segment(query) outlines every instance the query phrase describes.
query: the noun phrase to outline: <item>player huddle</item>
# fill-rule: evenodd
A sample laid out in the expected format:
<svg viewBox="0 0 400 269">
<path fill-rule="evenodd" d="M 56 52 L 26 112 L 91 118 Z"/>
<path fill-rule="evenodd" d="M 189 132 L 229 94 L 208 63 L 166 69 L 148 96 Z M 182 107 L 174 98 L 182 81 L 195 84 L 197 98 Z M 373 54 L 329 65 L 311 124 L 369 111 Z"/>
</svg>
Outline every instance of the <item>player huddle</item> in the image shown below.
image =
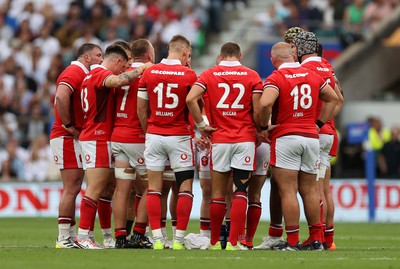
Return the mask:
<svg viewBox="0 0 400 269">
<path fill-rule="evenodd" d="M 101 249 L 106 248 L 143 248 L 183 250 L 193 248 L 220 250 L 276 249 L 289 251 L 335 249 L 333 238 L 333 203 L 329 192 L 330 158 L 336 154 L 337 138 L 333 118 L 341 109 L 343 97 L 330 64 L 320 56 L 322 49 L 315 34 L 296 27 L 288 30 L 285 35 L 285 42 L 279 42 L 271 48 L 272 62 L 276 70 L 263 82 L 257 73 L 241 64 L 242 54 L 239 45 L 233 42 L 223 44 L 214 66 L 197 76 L 191 68 L 191 44 L 185 36 L 175 35 L 168 44 L 168 57 L 154 65 L 154 48 L 147 39 L 138 39 L 131 44 L 119 41 L 107 47 L 105 53 L 96 44 L 85 44 L 79 49 L 77 58 L 58 78 L 55 105 L 56 118 L 50 137 L 55 160 L 60 169 L 64 186 L 59 208 L 57 248 Z M 261 214 L 261 192 L 269 170 L 271 165 L 270 224 L 268 235 L 261 245 L 253 247 L 253 239 Z M 200 235 L 187 236 L 186 231 L 193 204 L 193 177 L 197 165 L 203 195 L 200 216 Z M 299 243 L 299 211 L 297 192 L 301 195 L 309 228 L 309 239 Z M 80 207 L 80 221 L 77 235 L 75 224 L 75 200 L 86 172 L 87 186 Z M 173 229 L 172 241 L 168 238 L 166 230 L 167 199 L 171 189 L 169 206 Z M 102 245 L 95 240 L 93 230 L 97 213 L 104 238 Z M 111 228 L 112 213 L 115 227 L 113 235 Z M 288 237 L 283 241 L 283 225 Z"/>
</svg>

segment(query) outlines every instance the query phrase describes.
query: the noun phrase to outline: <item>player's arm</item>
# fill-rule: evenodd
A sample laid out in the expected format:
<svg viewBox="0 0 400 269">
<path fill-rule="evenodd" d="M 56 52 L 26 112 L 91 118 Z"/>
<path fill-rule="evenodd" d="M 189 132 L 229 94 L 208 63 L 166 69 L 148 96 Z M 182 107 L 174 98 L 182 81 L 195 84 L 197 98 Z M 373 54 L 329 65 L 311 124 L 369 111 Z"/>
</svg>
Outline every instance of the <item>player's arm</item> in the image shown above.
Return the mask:
<svg viewBox="0 0 400 269">
<path fill-rule="evenodd" d="M 119 75 L 112 75 L 107 77 L 104 83 L 104 85 L 108 88 L 118 88 L 123 86 L 128 85 L 135 79 L 143 73 L 145 69 L 146 69 L 152 65 L 154 65 L 150 62 L 147 63 L 136 68 L 122 73 Z"/>
<path fill-rule="evenodd" d="M 322 126 L 327 120 L 332 119 L 335 109 L 336 106 L 339 101 L 339 99 L 335 91 L 327 84 L 320 90 L 319 97 L 319 98 L 323 100 L 324 101 L 322 105 L 321 111 L 318 120 Z M 317 124 L 319 128 L 323 127 Z"/>
<path fill-rule="evenodd" d="M 340 112 L 343 106 L 344 100 L 344 98 L 342 94 L 340 86 L 337 84 L 335 84 L 335 86 L 334 90 L 337 95 L 338 99 L 338 102 L 336 106 L 334 111 L 333 116 L 334 117 Z"/>
<path fill-rule="evenodd" d="M 255 93 L 252 97 L 253 115 L 253 120 L 257 129 L 258 133 L 259 132 L 261 131 L 260 126 L 260 104 L 261 94 Z"/>
<path fill-rule="evenodd" d="M 79 135 L 79 132 L 75 129 L 74 124 L 75 124 L 73 119 L 71 119 L 70 110 L 71 102 L 71 98 L 70 98 L 73 93 L 71 89 L 67 86 L 63 84 L 59 84 L 56 91 L 55 101 L 58 112 L 63 123 L 63 126 L 67 132 L 76 137 L 80 136 Z"/>
<path fill-rule="evenodd" d="M 145 133 L 147 132 L 147 125 L 149 109 L 149 103 L 148 96 L 146 91 L 138 91 L 137 106 L 137 112 L 140 123 Z"/>
<path fill-rule="evenodd" d="M 269 86 L 268 86 L 266 87 L 265 87 L 260 99 L 259 114 L 259 121 L 263 136 L 267 139 L 269 134 L 268 132 L 269 128 L 268 124 L 272 111 L 273 104 L 274 104 L 279 95 L 279 93 L 277 89 L 273 87 Z"/>
<path fill-rule="evenodd" d="M 186 102 L 189 110 L 195 122 L 196 126 L 199 130 L 202 135 L 208 137 L 212 134 L 210 133 L 216 130 L 216 129 L 211 127 L 206 124 L 202 116 L 201 109 L 199 103 L 203 94 L 204 94 L 204 89 L 198 85 L 194 84 L 188 94 L 186 98 Z"/>
</svg>

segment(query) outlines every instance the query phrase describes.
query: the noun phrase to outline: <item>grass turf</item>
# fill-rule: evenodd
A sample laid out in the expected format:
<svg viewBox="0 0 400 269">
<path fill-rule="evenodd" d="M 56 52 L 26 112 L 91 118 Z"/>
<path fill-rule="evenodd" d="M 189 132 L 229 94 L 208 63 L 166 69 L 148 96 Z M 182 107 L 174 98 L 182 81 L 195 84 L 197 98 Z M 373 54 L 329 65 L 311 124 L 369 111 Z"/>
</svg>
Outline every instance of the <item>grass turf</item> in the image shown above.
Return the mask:
<svg viewBox="0 0 400 269">
<path fill-rule="evenodd" d="M 390 269 L 400 268 L 400 223 L 337 223 L 335 227 L 335 240 L 337 247 L 337 251 L 307 252 L 248 251 L 244 252 L 212 251 L 202 251 L 198 250 L 178 251 L 167 250 L 163 251 L 145 250 L 104 250 L 94 251 L 74 249 L 54 249 L 57 232 L 56 218 L 1 218 L 0 223 L 0 267 L 5 269 L 22 268 L 56 269 L 69 268 L 105 268 L 150 268 L 154 269 L 159 268 L 188 268 L 192 269 L 223 268 L 253 268 L 278 269 L 287 268 L 306 269 L 321 268 L 325 269 L 334 268 L 386 268 Z M 267 229 L 267 223 L 261 222 L 254 241 L 255 245 L 260 244 Z M 198 221 L 191 221 L 187 232 L 198 232 Z M 307 236 L 306 225 L 302 224 L 301 236 L 303 240 Z M 100 242 L 101 236 L 99 227 L 96 227 L 96 236 Z"/>
</svg>

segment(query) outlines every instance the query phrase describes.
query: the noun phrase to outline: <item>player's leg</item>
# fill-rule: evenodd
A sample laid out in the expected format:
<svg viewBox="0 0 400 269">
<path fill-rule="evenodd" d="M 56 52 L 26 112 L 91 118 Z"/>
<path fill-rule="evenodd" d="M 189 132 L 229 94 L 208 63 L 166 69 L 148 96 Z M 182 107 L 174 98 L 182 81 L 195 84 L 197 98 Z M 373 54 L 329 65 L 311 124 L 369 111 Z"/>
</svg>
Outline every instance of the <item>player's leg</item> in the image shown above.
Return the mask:
<svg viewBox="0 0 400 269">
<path fill-rule="evenodd" d="M 111 227 L 112 211 L 112 207 L 111 205 L 115 189 L 116 183 L 115 175 L 114 173 L 114 169 L 111 169 L 109 179 L 103 193 L 99 199 L 98 206 L 98 213 L 100 225 L 103 237 L 103 246 L 106 248 L 115 248 L 115 242 L 113 238 Z"/>
<path fill-rule="evenodd" d="M 111 149 L 110 144 L 106 141 L 80 141 L 84 158 L 86 161 L 86 169 L 87 186 L 85 194 L 82 200 L 80 210 L 81 214 L 77 239 L 77 243 L 81 248 L 98 249 L 99 247 L 95 245 L 89 237 L 89 232 L 93 229 L 97 210 L 98 203 L 99 199 L 104 192 L 110 178 L 111 156 Z"/>
<path fill-rule="evenodd" d="M 205 236 L 209 238 L 211 237 L 210 218 L 210 212 L 211 190 L 211 179 L 209 163 L 209 155 L 206 155 L 206 150 L 199 152 L 199 164 L 198 168 L 199 172 L 200 185 L 202 192 L 202 200 L 200 208 L 200 235 Z"/>
<path fill-rule="evenodd" d="M 76 198 L 81 190 L 82 181 L 84 176 L 84 172 L 81 161 L 82 157 L 81 149 L 77 140 L 72 138 L 61 137 L 59 138 L 55 138 L 50 141 L 50 145 L 53 153 L 56 165 L 60 170 L 61 177 L 63 182 L 63 191 L 61 195 L 59 206 L 58 227 L 58 236 L 56 244 L 56 248 L 75 248 L 74 241 L 76 236 L 75 229 L 75 214 Z"/>
<path fill-rule="evenodd" d="M 306 217 L 309 229 L 309 236 L 310 242 L 308 246 L 302 246 L 306 249 L 315 250 L 323 250 L 321 234 L 322 227 L 320 209 L 320 195 L 318 191 L 318 181 L 316 181 L 317 170 L 315 166 L 316 162 L 319 158 L 319 140 L 310 138 L 303 138 L 304 143 L 303 144 L 305 149 L 302 156 L 301 170 L 299 174 L 299 192 L 302 198 Z"/>
</svg>

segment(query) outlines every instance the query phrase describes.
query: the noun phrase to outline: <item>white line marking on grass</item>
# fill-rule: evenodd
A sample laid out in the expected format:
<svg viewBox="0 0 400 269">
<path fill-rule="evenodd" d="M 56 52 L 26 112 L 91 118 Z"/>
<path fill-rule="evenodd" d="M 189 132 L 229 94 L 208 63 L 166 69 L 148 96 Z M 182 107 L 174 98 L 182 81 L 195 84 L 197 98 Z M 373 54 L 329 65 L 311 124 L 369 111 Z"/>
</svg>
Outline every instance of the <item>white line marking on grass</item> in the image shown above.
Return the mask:
<svg viewBox="0 0 400 269">
<path fill-rule="evenodd" d="M 0 248 L 51 248 L 47 246 L 40 246 L 28 245 L 24 245 L 18 246 L 15 245 L 11 246 L 0 246 Z"/>
</svg>

